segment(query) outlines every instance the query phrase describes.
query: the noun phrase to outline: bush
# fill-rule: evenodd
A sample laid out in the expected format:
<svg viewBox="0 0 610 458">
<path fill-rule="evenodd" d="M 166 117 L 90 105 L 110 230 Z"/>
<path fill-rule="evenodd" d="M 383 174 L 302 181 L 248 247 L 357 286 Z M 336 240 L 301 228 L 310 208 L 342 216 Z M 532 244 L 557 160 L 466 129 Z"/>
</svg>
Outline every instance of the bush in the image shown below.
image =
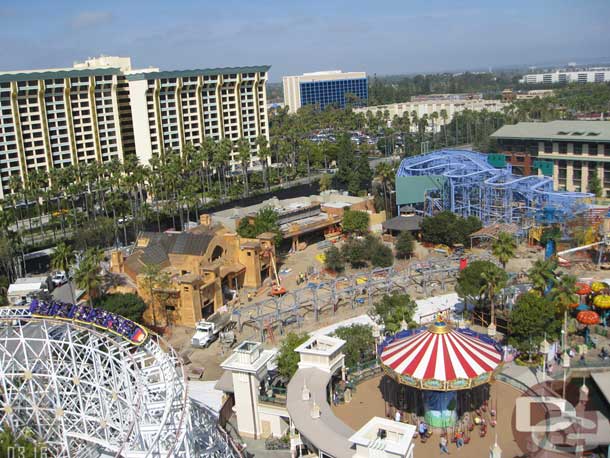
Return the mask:
<svg viewBox="0 0 610 458">
<path fill-rule="evenodd" d="M 443 211 L 432 217 L 425 217 L 422 223 L 422 236 L 424 241 L 436 244 L 443 244 L 451 246 L 457 243 L 467 244 L 470 234 L 480 229 L 482 225 L 479 219 L 473 216 L 466 218 L 460 217 L 449 211 Z"/>
<path fill-rule="evenodd" d="M 414 239 L 411 233 L 407 231 L 401 233 L 398 237 L 395 245 L 396 253 L 396 257 L 400 259 L 406 259 L 411 257 L 414 251 Z"/>
<path fill-rule="evenodd" d="M 340 250 L 334 245 L 325 251 L 325 259 L 324 263 L 326 268 L 337 273 L 342 272 L 345 268 L 345 262 L 342 256 Z"/>
<path fill-rule="evenodd" d="M 393 334 L 400 330 L 403 319 L 408 325 L 410 329 L 418 325 L 412 319 L 417 308 L 416 304 L 408 294 L 393 293 L 390 295 L 384 295 L 374 306 L 375 312 L 387 331 Z"/>
<path fill-rule="evenodd" d="M 371 264 L 375 267 L 379 267 L 383 268 L 393 266 L 394 257 L 391 249 L 387 246 L 380 242 L 378 242 L 375 246 L 369 247 Z"/>
<path fill-rule="evenodd" d="M 110 312 L 118 314 L 135 322 L 141 323 L 143 314 L 147 307 L 146 303 L 136 294 L 130 293 L 118 293 L 116 294 L 104 295 L 96 300 L 94 305 Z"/>
<path fill-rule="evenodd" d="M 358 211 L 346 209 L 344 212 L 342 225 L 343 231 L 349 234 L 355 234 L 362 235 L 368 232 L 369 226 L 369 222 L 370 218 L 368 213 L 363 211 Z"/>
<path fill-rule="evenodd" d="M 375 236 L 369 235 L 365 238 L 355 239 L 349 239 L 342 248 L 341 253 L 344 260 L 350 263 L 352 268 L 359 268 L 368 266 L 369 262 L 375 267 L 388 267 L 393 264 L 394 258 L 391 249 L 385 245 Z"/>
<path fill-rule="evenodd" d="M 345 260 L 350 264 L 352 268 L 359 268 L 367 266 L 369 258 L 369 252 L 366 241 L 365 239 L 349 239 L 343 246 L 341 250 L 341 254 Z"/>
</svg>

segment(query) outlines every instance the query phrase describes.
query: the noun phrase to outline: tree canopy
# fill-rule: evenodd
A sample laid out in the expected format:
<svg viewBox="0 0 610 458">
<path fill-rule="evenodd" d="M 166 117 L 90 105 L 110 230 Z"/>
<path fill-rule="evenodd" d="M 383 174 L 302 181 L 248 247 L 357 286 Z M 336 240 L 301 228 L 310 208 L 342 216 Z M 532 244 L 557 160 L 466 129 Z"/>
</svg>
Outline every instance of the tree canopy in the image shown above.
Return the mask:
<svg viewBox="0 0 610 458">
<path fill-rule="evenodd" d="M 349 238 L 341 248 L 341 255 L 344 261 L 348 262 L 352 268 L 359 268 L 367 266 L 369 261 L 373 267 L 390 267 L 394 262 L 392 250 L 387 246 L 378 238 L 370 234 L 363 238 Z"/>
<path fill-rule="evenodd" d="M 375 358 L 374 346 L 375 342 L 372 332 L 372 327 L 368 325 L 356 324 L 350 326 L 338 328 L 333 334 L 346 342 L 342 350 L 345 355 L 345 365 L 352 368 L 358 364 Z"/>
<path fill-rule="evenodd" d="M 362 235 L 368 233 L 369 227 L 370 217 L 368 213 L 363 211 L 345 209 L 342 224 L 343 231 L 349 234 L 353 234 Z"/>
<path fill-rule="evenodd" d="M 425 217 L 422 222 L 422 237 L 424 241 L 436 244 L 443 244 L 452 246 L 458 243 L 466 244 L 470 234 L 480 229 L 482 225 L 479 219 L 473 216 L 465 218 L 460 217 L 449 211 L 443 211 L 432 217 Z"/>
<path fill-rule="evenodd" d="M 501 269 L 493 263 L 489 261 L 473 261 L 464 269 L 460 273 L 457 280 L 456 291 L 461 299 L 468 303 L 478 305 L 479 307 L 483 306 L 484 300 L 486 295 L 485 291 L 488 286 L 486 278 L 493 277 L 497 283 L 507 282 L 508 276 L 505 271 Z"/>
<path fill-rule="evenodd" d="M 308 339 L 308 335 L 304 334 L 299 335 L 291 332 L 285 338 L 279 350 L 277 361 L 278 367 L 278 371 L 283 377 L 291 378 L 298 368 L 299 354 L 293 350 Z"/>
<path fill-rule="evenodd" d="M 397 293 L 383 296 L 380 300 L 375 303 L 374 308 L 375 313 L 379 319 L 379 323 L 384 325 L 386 331 L 393 334 L 400 330 L 404 321 L 410 329 L 417 326 L 413 319 L 414 314 L 417 308 L 415 301 L 407 294 Z"/>
<path fill-rule="evenodd" d="M 272 207 L 267 206 L 258 210 L 251 223 L 248 217 L 242 218 L 237 229 L 237 233 L 242 237 L 247 238 L 254 238 L 265 232 L 270 232 L 276 234 L 275 241 L 276 244 L 281 241 L 281 235 L 278 220 L 278 213 Z"/>
<path fill-rule="evenodd" d="M 330 270 L 338 273 L 342 272 L 345 268 L 345 262 L 339 250 L 334 244 L 325 251 L 325 256 L 324 263 L 326 268 Z"/>
<path fill-rule="evenodd" d="M 96 299 L 94 303 L 96 307 L 101 308 L 110 312 L 118 314 L 135 322 L 142 323 L 142 316 L 147 307 L 146 303 L 137 294 L 129 293 L 117 293 L 104 295 Z"/>
<path fill-rule="evenodd" d="M 516 303 L 511 312 L 509 323 L 509 344 L 522 351 L 532 352 L 535 351 L 546 335 L 547 340 L 558 339 L 561 328 L 561 322 L 557 317 L 555 306 L 548 298 L 539 295 L 533 292 L 528 292 L 523 294 L 517 299 Z"/>
<path fill-rule="evenodd" d="M 411 233 L 407 231 L 403 231 L 398 237 L 395 244 L 396 253 L 396 257 L 400 259 L 406 259 L 411 257 L 414 251 L 414 245 L 415 241 Z"/>
</svg>

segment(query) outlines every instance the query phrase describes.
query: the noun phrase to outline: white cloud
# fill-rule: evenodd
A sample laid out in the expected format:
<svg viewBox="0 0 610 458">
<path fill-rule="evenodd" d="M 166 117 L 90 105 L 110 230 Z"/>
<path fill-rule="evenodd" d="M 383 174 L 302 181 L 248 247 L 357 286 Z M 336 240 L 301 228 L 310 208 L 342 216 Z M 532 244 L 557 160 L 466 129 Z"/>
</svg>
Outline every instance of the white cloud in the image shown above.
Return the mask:
<svg viewBox="0 0 610 458">
<path fill-rule="evenodd" d="M 79 29 L 98 26 L 112 21 L 113 17 L 112 13 L 108 11 L 84 11 L 79 13 L 71 18 L 70 23 L 71 27 L 75 29 Z"/>
</svg>

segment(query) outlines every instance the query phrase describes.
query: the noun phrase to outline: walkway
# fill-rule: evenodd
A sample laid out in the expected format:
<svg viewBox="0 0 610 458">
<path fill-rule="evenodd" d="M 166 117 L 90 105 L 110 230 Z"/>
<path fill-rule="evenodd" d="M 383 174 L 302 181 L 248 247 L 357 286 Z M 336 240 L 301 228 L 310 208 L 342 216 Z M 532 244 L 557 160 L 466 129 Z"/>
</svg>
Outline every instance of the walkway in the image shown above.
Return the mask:
<svg viewBox="0 0 610 458">
<path fill-rule="evenodd" d="M 356 432 L 335 416 L 327 400 L 327 386 L 330 381 L 330 373 L 314 368 L 307 368 L 298 370 L 289 383 L 287 389 L 287 400 L 286 407 L 295 426 L 302 436 L 313 444 L 320 450 L 336 458 L 351 458 L 355 452 L 348 439 Z M 320 418 L 316 419 L 311 417 L 311 410 L 314 401 L 320 408 Z M 311 393 L 311 399 L 303 402 L 302 391 L 305 384 Z"/>
</svg>

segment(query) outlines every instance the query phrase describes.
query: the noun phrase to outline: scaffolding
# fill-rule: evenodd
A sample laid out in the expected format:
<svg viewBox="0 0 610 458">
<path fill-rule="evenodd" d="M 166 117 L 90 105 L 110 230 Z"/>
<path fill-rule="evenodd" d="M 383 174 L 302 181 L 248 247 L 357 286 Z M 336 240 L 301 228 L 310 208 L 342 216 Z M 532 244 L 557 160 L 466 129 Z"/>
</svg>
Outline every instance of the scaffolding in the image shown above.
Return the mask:
<svg viewBox="0 0 610 458">
<path fill-rule="evenodd" d="M 588 201 L 594 194 L 578 192 L 554 191 L 552 178 L 538 175 L 526 176 L 513 175 L 510 164 L 503 168 L 496 168 L 489 163 L 487 155 L 465 150 L 438 150 L 426 154 L 403 159 L 398 169 L 396 178 L 429 176 L 440 177 L 439 186 L 426 190 L 420 210 L 426 215 L 432 215 L 440 211 L 448 210 L 463 217 L 476 216 L 485 225 L 496 223 L 515 223 L 524 226 L 527 222 L 563 221 L 586 210 Z"/>
</svg>

